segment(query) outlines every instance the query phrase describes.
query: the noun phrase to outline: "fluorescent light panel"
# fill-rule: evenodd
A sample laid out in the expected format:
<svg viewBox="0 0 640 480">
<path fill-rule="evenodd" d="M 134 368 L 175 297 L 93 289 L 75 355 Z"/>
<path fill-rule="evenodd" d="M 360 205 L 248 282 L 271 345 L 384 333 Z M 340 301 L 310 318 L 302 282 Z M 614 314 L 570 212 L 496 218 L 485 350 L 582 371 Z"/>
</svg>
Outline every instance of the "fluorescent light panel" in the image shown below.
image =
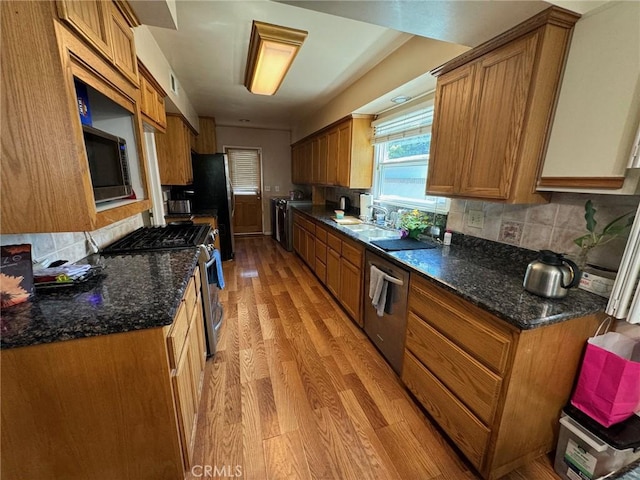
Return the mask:
<svg viewBox="0 0 640 480">
<path fill-rule="evenodd" d="M 290 67 L 302 44 L 307 36 L 308 32 L 270 24 L 254 21 L 250 40 L 244 84 L 251 93 L 263 95 L 272 95 L 277 91 Z"/>
</svg>

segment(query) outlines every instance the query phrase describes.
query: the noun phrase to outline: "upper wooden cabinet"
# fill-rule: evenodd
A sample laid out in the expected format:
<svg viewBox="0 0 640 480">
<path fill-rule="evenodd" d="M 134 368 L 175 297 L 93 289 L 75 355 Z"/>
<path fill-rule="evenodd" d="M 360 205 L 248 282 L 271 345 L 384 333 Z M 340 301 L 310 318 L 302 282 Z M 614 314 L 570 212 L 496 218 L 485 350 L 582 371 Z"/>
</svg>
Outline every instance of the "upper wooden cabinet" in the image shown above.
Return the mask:
<svg viewBox="0 0 640 480">
<path fill-rule="evenodd" d="M 166 114 L 164 100 L 166 93 L 155 79 L 142 63 L 138 61 L 138 69 L 140 76 L 141 110 L 144 122 L 158 132 L 164 133 L 166 130 Z"/>
<path fill-rule="evenodd" d="M 139 22 L 126 3 L 119 1 L 117 5 L 113 2 L 104 0 L 57 0 L 58 15 L 85 41 L 107 59 L 133 84 L 137 86 L 139 81 L 138 76 L 135 46 L 131 26 L 139 26 Z"/>
<path fill-rule="evenodd" d="M 581 19 L 575 26 L 545 160 L 538 186 L 539 190 L 618 194 L 640 194 L 640 169 L 627 169 L 636 133 L 640 125 L 640 90 L 637 85 L 640 74 L 640 42 L 638 38 L 638 26 L 640 22 L 640 2 L 617 2 Z"/>
<path fill-rule="evenodd" d="M 191 156 L 191 136 L 192 130 L 180 115 L 169 114 L 167 117 L 167 124 L 166 133 L 155 135 L 158 162 L 161 184 L 166 185 L 186 185 L 192 183 L 193 179 Z"/>
<path fill-rule="evenodd" d="M 3 233 L 21 233 L 91 231 L 149 209 L 150 201 L 146 199 L 148 190 L 142 141 L 142 127 L 138 89 L 88 44 L 58 20 L 58 11 L 54 2 L 17 2 L 0 2 L 2 25 L 0 33 L 3 49 L 0 57 L 1 85 L 1 114 L 0 129 L 2 141 L 1 169 L 3 173 L 1 181 L 3 200 L 0 205 Z M 131 135 L 127 142 L 129 161 L 139 163 L 140 185 L 135 191 L 139 200 L 120 203 L 110 208 L 105 204 L 99 211 L 95 203 L 75 88 L 74 78 L 86 84 L 102 103 L 118 112 Z M 104 129 L 99 123 L 98 113 L 107 113 L 93 103 L 94 126 Z M 85 1 L 72 4 L 81 12 L 85 7 Z M 88 1 L 86 9 L 98 8 Z M 38 55 L 25 55 L 24 52 L 38 52 Z"/>
<path fill-rule="evenodd" d="M 372 184 L 373 162 L 373 148 L 370 140 L 371 132 L 371 118 L 349 116 L 292 145 L 292 182 L 301 184 L 330 185 L 342 186 L 350 188 L 370 188 Z"/>
<path fill-rule="evenodd" d="M 199 117 L 199 132 L 195 140 L 194 150 L 200 154 L 217 153 L 216 130 L 215 118 L 211 117 Z"/>
<path fill-rule="evenodd" d="M 456 58 L 432 72 L 438 77 L 427 186 L 427 194 L 494 200 L 509 203 L 542 203 L 548 201 L 548 195 L 536 192 L 536 185 L 553 117 L 558 90 L 573 26 L 580 16 L 554 6 L 488 42 Z"/>
</svg>

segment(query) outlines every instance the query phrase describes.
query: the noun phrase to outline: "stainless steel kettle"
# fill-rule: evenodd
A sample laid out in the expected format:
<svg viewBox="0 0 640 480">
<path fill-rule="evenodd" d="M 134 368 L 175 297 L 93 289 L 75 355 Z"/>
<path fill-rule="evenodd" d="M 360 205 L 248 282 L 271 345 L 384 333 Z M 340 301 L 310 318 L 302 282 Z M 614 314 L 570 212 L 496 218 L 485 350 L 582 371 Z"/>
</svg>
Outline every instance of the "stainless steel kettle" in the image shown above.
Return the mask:
<svg viewBox="0 0 640 480">
<path fill-rule="evenodd" d="M 532 293 L 543 297 L 552 298 L 561 298 L 567 295 L 569 289 L 579 285 L 582 273 L 579 268 L 574 262 L 563 257 L 562 255 L 549 250 L 541 250 L 537 259 L 533 261 L 528 265 L 524 279 L 523 285 L 526 290 Z"/>
</svg>

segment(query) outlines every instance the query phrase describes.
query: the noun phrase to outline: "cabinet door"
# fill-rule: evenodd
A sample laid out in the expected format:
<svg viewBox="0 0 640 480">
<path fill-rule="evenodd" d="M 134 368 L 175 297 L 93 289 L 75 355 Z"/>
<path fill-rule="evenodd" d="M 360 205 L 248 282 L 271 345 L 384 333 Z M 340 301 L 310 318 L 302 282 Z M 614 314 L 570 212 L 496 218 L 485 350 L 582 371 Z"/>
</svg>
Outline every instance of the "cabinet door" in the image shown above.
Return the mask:
<svg viewBox="0 0 640 480">
<path fill-rule="evenodd" d="M 348 261 L 342 257 L 340 267 L 340 293 L 339 297 L 343 306 L 356 322 L 363 327 L 361 316 L 361 295 L 362 291 L 361 284 L 361 269 Z"/>
<path fill-rule="evenodd" d="M 115 5 L 111 3 L 110 7 L 111 35 L 111 39 L 113 55 L 113 61 L 115 65 L 134 85 L 138 85 L 138 81 L 137 58 L 135 48 L 133 33 L 125 18 Z"/>
<path fill-rule="evenodd" d="M 189 130 L 180 117 L 171 115 L 167 117 L 167 129 L 165 134 L 157 134 L 155 135 L 161 183 L 164 185 L 186 185 L 192 182 L 192 170 L 190 148 Z"/>
<path fill-rule="evenodd" d="M 474 65 L 464 65 L 438 78 L 436 92 L 434 120 L 432 130 L 432 140 L 430 150 L 426 193 L 431 194 L 450 194 L 458 191 L 460 174 L 464 160 L 468 154 L 468 142 L 470 123 L 471 93 L 473 85 L 473 77 Z"/>
<path fill-rule="evenodd" d="M 527 107 L 538 34 L 531 34 L 485 55 L 477 62 L 472 102 L 471 151 L 465 162 L 462 175 L 460 193 L 464 195 L 482 198 L 506 199 L 509 195 L 515 169 L 520 153 L 520 137 L 526 127 L 523 122 Z"/>
<path fill-rule="evenodd" d="M 154 110 L 156 115 L 156 120 L 158 124 L 162 127 L 166 129 L 167 122 L 164 97 L 156 92 L 155 98 L 156 106 Z"/>
<path fill-rule="evenodd" d="M 196 412 L 194 408 L 194 399 L 195 393 L 193 388 L 192 363 L 192 359 L 189 353 L 189 348 L 185 348 L 179 362 L 177 367 L 173 372 L 172 380 L 178 416 L 180 434 L 184 461 L 186 470 L 190 469 L 192 458 L 192 439 L 194 431 Z"/>
<path fill-rule="evenodd" d="M 302 244 L 303 246 L 302 239 L 302 233 L 303 231 L 299 224 L 294 223 L 293 228 L 293 247 L 295 252 L 303 258 Z"/>
<path fill-rule="evenodd" d="M 319 142 L 319 138 L 317 137 L 311 141 L 311 184 L 320 184 L 320 159 Z"/>
<path fill-rule="evenodd" d="M 348 121 L 338 127 L 338 145 L 337 168 L 337 184 L 341 186 L 349 187 L 350 185 L 351 138 L 352 128 L 351 121 Z"/>
<path fill-rule="evenodd" d="M 303 151 L 302 165 L 303 179 L 303 183 L 307 184 L 311 184 L 313 181 L 313 145 L 311 141 L 309 141 L 304 144 Z"/>
<path fill-rule="evenodd" d="M 327 185 L 337 185 L 338 154 L 339 144 L 339 131 L 336 127 L 328 133 L 327 138 Z"/>
<path fill-rule="evenodd" d="M 141 101 L 141 112 L 150 118 L 155 121 L 157 117 L 157 113 L 156 110 L 157 106 L 156 97 L 156 92 L 152 85 L 143 77 L 141 75 L 140 79 Z"/>
<path fill-rule="evenodd" d="M 326 265 L 327 269 L 326 276 L 326 285 L 329 290 L 335 297 L 339 298 L 340 294 L 340 280 L 341 276 L 340 253 L 330 248 L 327 251 L 327 261 Z"/>
<path fill-rule="evenodd" d="M 306 244 L 305 257 L 306 262 L 310 267 L 313 271 L 315 268 L 316 255 L 315 252 L 315 236 L 311 233 L 305 230 L 305 240 Z"/>
<path fill-rule="evenodd" d="M 113 59 L 109 29 L 111 13 L 110 12 L 110 2 L 91 0 L 61 0 L 57 2 L 59 16 L 77 33 L 87 42 L 101 53 L 111 60 Z"/>
<path fill-rule="evenodd" d="M 327 134 L 322 134 L 318 139 L 318 155 L 317 174 L 316 172 L 317 179 L 317 183 L 323 185 L 327 184 L 327 176 L 328 178 L 327 169 L 328 145 L 328 138 Z"/>
</svg>

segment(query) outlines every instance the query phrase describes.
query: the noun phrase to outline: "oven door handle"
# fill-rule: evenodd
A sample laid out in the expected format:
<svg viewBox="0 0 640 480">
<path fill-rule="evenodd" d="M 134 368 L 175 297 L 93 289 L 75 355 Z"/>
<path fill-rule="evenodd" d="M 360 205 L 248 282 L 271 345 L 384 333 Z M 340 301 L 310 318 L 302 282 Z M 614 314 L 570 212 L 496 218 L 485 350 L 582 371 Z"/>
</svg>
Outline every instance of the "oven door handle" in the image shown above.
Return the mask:
<svg viewBox="0 0 640 480">
<path fill-rule="evenodd" d="M 204 268 L 207 270 L 213 265 L 215 264 L 216 260 L 214 256 L 210 256 L 212 257 L 206 262 L 205 261 Z"/>
</svg>

